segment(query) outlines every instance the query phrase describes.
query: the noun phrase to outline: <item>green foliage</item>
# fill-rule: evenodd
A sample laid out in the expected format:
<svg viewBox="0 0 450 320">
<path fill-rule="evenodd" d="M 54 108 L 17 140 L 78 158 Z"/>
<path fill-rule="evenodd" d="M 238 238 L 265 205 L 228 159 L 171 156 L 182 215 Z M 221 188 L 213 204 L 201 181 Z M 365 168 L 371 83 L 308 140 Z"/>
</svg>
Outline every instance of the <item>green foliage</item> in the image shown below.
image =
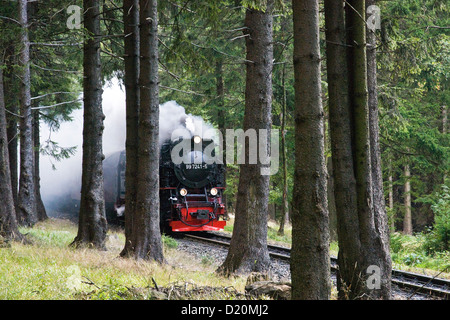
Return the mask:
<svg viewBox="0 0 450 320">
<path fill-rule="evenodd" d="M 66 9 L 70 4 L 82 5 L 82 1 L 55 0 L 37 3 L 33 2 L 28 3 L 29 23 L 30 55 L 31 85 L 32 107 L 42 121 L 50 126 L 51 131 L 58 131 L 61 121 L 72 121 L 71 112 L 80 106 L 81 81 L 82 51 L 79 47 L 83 37 L 82 30 L 69 30 L 66 25 L 67 15 Z M 8 89 L 5 96 L 6 105 L 8 109 L 15 110 L 18 103 L 18 91 L 21 80 L 17 78 L 18 66 L 18 55 L 22 45 L 18 36 L 21 27 L 16 23 L 18 10 L 17 2 L 9 1 L 2 4 L 0 8 L 0 24 L 0 55 L 5 58 L 5 83 Z M 62 147 L 49 138 L 46 145 L 41 148 L 41 152 L 59 161 L 72 155 L 75 151 L 75 147 Z M 7 116 L 12 117 L 12 113 Z"/>
<path fill-rule="evenodd" d="M 160 54 L 161 68 L 160 79 L 161 83 L 160 96 L 160 102 L 175 100 L 190 113 L 201 116 L 207 121 L 218 126 L 218 111 L 221 107 L 226 110 L 226 124 L 233 123 L 240 124 L 243 118 L 243 93 L 245 74 L 243 66 L 245 55 L 242 34 L 243 14 L 236 8 L 233 1 L 195 2 L 176 1 L 169 3 L 161 3 L 160 27 Z M 223 66 L 221 75 L 224 82 L 223 108 L 216 90 L 217 78 L 216 67 L 219 62 Z"/>
<path fill-rule="evenodd" d="M 434 222 L 433 226 L 425 236 L 424 249 L 427 254 L 434 254 L 439 252 L 448 251 L 450 250 L 450 189 L 447 185 L 442 185 L 442 190 L 439 194 L 439 197 L 436 203 L 431 206 L 434 213 Z"/>
<path fill-rule="evenodd" d="M 416 265 L 422 263 L 424 259 L 424 256 L 420 254 L 412 253 L 410 253 L 405 256 L 402 261 L 403 261 L 403 263 L 409 266 L 414 265 Z"/>
<path fill-rule="evenodd" d="M 403 185 L 405 181 L 403 175 L 403 167 L 408 164 L 411 170 L 412 204 L 413 219 L 422 223 L 416 228 L 421 229 L 430 222 L 434 212 L 429 201 L 431 195 L 436 192 L 443 181 L 442 177 L 450 170 L 450 136 L 443 132 L 443 123 L 442 106 L 449 106 L 448 76 L 450 72 L 449 36 L 447 27 L 449 23 L 449 9 L 445 1 L 435 0 L 420 1 L 416 0 L 399 1 L 379 2 L 382 20 L 380 32 L 378 34 L 379 48 L 377 57 L 380 118 L 380 138 L 385 182 L 390 175 L 394 180 L 394 209 L 391 213 L 399 221 L 403 215 Z M 389 188 L 385 188 L 386 194 Z"/>
<path fill-rule="evenodd" d="M 426 268 L 438 271 L 447 271 L 450 266 L 449 263 L 450 251 L 437 251 L 433 253 L 427 251 L 428 234 L 419 233 L 413 236 L 408 235 L 404 235 L 400 233 L 392 233 L 390 239 L 391 257 L 395 268 L 402 269 L 404 266 L 418 268 Z"/>
<path fill-rule="evenodd" d="M 67 231 L 59 230 L 55 230 L 51 231 L 39 229 L 31 228 L 25 228 L 20 231 L 25 233 L 30 237 L 32 237 L 33 241 L 37 244 L 41 246 L 56 246 L 61 248 L 66 247 L 74 240 L 71 233 Z"/>
<path fill-rule="evenodd" d="M 278 225 L 275 226 L 269 226 L 268 229 L 268 239 L 276 242 L 283 243 L 287 245 L 290 245 L 291 241 L 292 233 L 291 229 L 286 228 L 284 234 L 279 236 L 278 231 Z"/>
<path fill-rule="evenodd" d="M 399 253 L 403 246 L 402 242 L 402 238 L 400 234 L 398 233 L 393 233 L 395 234 L 391 234 L 390 241 L 390 245 L 391 253 Z"/>
<path fill-rule="evenodd" d="M 46 155 L 50 156 L 57 161 L 61 161 L 69 158 L 75 154 L 77 150 L 77 146 L 69 147 L 63 147 L 61 146 L 55 141 L 48 139 L 45 144 L 41 145 L 40 150 L 41 155 Z M 55 171 L 56 170 L 56 166 L 52 163 L 52 167 Z"/>
<path fill-rule="evenodd" d="M 162 237 L 163 245 L 168 248 L 174 249 L 177 248 L 178 244 L 177 241 L 169 236 L 165 235 L 162 235 Z"/>
</svg>

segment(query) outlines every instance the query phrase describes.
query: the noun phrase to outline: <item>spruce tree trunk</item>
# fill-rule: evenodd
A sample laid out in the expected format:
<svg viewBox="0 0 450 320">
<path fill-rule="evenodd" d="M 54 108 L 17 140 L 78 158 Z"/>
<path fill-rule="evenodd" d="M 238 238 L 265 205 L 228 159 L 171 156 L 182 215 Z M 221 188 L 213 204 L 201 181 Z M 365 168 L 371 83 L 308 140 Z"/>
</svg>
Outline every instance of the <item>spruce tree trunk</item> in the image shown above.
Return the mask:
<svg viewBox="0 0 450 320">
<path fill-rule="evenodd" d="M 18 117 L 15 115 L 19 114 L 18 105 L 17 85 L 16 76 L 14 70 L 14 65 L 17 64 L 16 59 L 16 51 L 14 45 L 11 43 L 6 50 L 6 61 L 4 61 L 6 65 L 3 76 L 4 88 L 4 92 L 9 92 L 8 96 L 5 96 L 5 104 L 9 113 L 6 114 L 7 126 L 8 147 L 9 157 L 9 163 L 11 175 L 11 184 L 14 201 L 16 208 L 18 203 L 18 136 Z"/>
<path fill-rule="evenodd" d="M 250 272 L 267 272 L 270 265 L 270 260 L 267 248 L 267 227 L 268 211 L 269 175 L 261 175 L 262 163 L 249 164 L 249 146 L 247 142 L 245 146 L 246 162 L 240 165 L 239 183 L 236 204 L 236 214 L 233 235 L 227 257 L 223 264 L 219 267 L 218 272 L 228 275 L 233 273 Z M 267 8 L 265 12 L 253 9 L 246 8 L 245 24 L 247 36 L 246 41 L 247 54 L 246 59 L 252 62 L 247 62 L 246 77 L 244 131 L 255 129 L 259 138 L 259 129 L 266 129 L 270 138 L 271 119 L 272 85 L 273 51 L 273 20 L 272 15 L 273 1 L 267 1 Z"/>
<path fill-rule="evenodd" d="M 78 234 L 71 245 L 75 246 L 90 245 L 100 249 L 104 249 L 107 230 L 107 223 L 105 213 L 105 207 L 102 162 L 104 158 L 102 147 L 103 124 L 104 116 L 102 109 L 102 83 L 100 53 L 100 13 L 98 1 L 90 0 L 84 0 L 84 25 L 87 32 L 84 48 L 83 66 L 84 78 L 83 84 L 84 102 L 83 141 L 82 179 Z"/>
<path fill-rule="evenodd" d="M 125 33 L 124 44 L 124 57 L 125 71 L 124 82 L 126 91 L 126 168 L 125 187 L 126 193 L 125 197 L 126 201 L 125 210 L 125 236 L 126 238 L 125 247 L 121 254 L 125 256 L 132 252 L 131 245 L 133 241 L 131 240 L 133 227 L 133 217 L 135 213 L 137 189 L 138 146 L 138 130 L 140 94 L 139 79 L 139 0 L 124 0 L 123 5 L 124 35 Z"/>
<path fill-rule="evenodd" d="M 283 99 L 282 104 L 282 118 L 281 129 L 282 133 L 281 140 L 282 158 L 283 180 L 283 190 L 282 197 L 283 201 L 281 213 L 280 224 L 278 232 L 279 235 L 284 235 L 284 230 L 286 222 L 289 220 L 289 215 L 288 192 L 287 172 L 286 137 L 286 95 L 285 78 L 286 64 L 283 65 L 282 76 Z"/>
<path fill-rule="evenodd" d="M 295 184 L 293 192 L 292 235 L 291 263 L 292 293 L 292 299 L 328 299 L 330 295 L 330 271 L 328 215 L 327 198 L 327 173 L 324 156 L 324 115 L 321 98 L 320 50 L 319 43 L 319 5 L 318 1 L 293 0 L 295 99 L 296 110 L 295 117 L 295 133 L 296 137 L 295 152 L 296 161 L 295 168 Z"/>
<path fill-rule="evenodd" d="M 359 257 L 353 261 L 355 253 L 351 253 L 351 258 L 342 253 L 342 259 L 348 262 L 342 265 L 341 277 L 346 287 L 340 290 L 341 298 L 345 293 L 349 299 L 390 298 L 391 272 L 391 262 L 389 252 L 389 241 L 385 216 L 381 209 L 384 205 L 377 196 L 379 186 L 373 177 L 371 148 L 378 148 L 370 145 L 375 139 L 371 139 L 371 124 L 369 116 L 366 45 L 366 22 L 360 17 L 365 17 L 365 0 L 351 0 L 346 7 L 346 21 L 348 56 L 350 111 L 351 109 L 352 115 L 353 163 L 356 183 L 356 200 L 358 220 L 358 227 L 350 230 L 359 236 Z M 374 278 L 378 280 L 374 286 L 371 282 Z M 352 244 L 349 248 L 354 249 L 356 244 Z M 373 165 L 380 166 L 379 160 Z M 371 271 L 377 272 L 373 278 Z"/>
<path fill-rule="evenodd" d="M 441 109 L 442 109 L 442 132 L 445 136 L 447 133 L 447 106 L 445 105 L 443 105 Z M 448 172 L 444 172 L 443 178 L 442 180 L 444 184 L 446 180 Z"/>
<path fill-rule="evenodd" d="M 392 164 L 390 159 L 389 161 L 389 172 L 388 183 L 389 183 L 388 187 L 388 191 L 389 207 L 391 213 L 390 230 L 391 233 L 395 232 L 395 222 L 394 203 L 394 198 L 393 183 L 392 168 Z"/>
<path fill-rule="evenodd" d="M 30 80 L 31 82 L 30 71 L 30 54 L 28 32 L 27 0 L 19 0 L 19 21 L 22 28 L 20 37 L 22 46 L 19 57 L 19 64 L 21 69 L 20 74 L 20 91 L 19 95 L 20 103 L 20 173 L 19 182 L 18 205 L 17 216 L 19 224 L 31 226 L 37 222 L 35 194 L 34 175 L 33 171 L 34 165 L 33 141 L 32 136 L 32 122 Z"/>
<path fill-rule="evenodd" d="M 18 230 L 13 195 L 11 185 L 9 162 L 8 141 L 6 129 L 7 128 L 5 110 L 5 105 L 3 79 L 3 71 L 0 67 L 0 236 L 7 239 L 20 239 L 21 236 Z"/>
<path fill-rule="evenodd" d="M 342 282 L 346 283 L 351 278 L 355 261 L 359 260 L 360 245 L 358 232 L 354 231 L 359 229 L 357 212 L 356 195 L 356 182 L 353 164 L 352 135 L 350 100 L 348 93 L 348 76 L 345 28 L 344 1 L 325 0 L 326 53 L 327 57 L 327 69 L 329 100 L 329 118 L 333 173 L 334 177 L 334 186 L 339 246 L 338 262 L 340 267 L 337 279 L 339 288 L 342 293 Z"/>
<path fill-rule="evenodd" d="M 379 118 L 377 78 L 377 65 L 376 50 L 377 46 L 376 35 L 376 29 L 370 30 L 365 23 L 366 29 L 367 55 L 367 75 L 368 97 L 370 160 L 372 184 L 373 204 L 373 225 L 370 227 L 373 232 L 373 237 L 368 244 L 370 247 L 374 246 L 378 253 L 372 256 L 373 263 L 378 259 L 380 260 L 378 266 L 380 267 L 382 275 L 382 289 L 373 296 L 379 298 L 390 299 L 391 282 L 392 264 L 390 254 L 390 241 L 388 217 L 386 210 L 386 205 L 384 195 L 381 155 L 379 136 Z M 376 0 L 365 0 L 366 8 L 376 4 Z M 370 242 L 374 241 L 375 245 Z"/>
<path fill-rule="evenodd" d="M 379 140 L 378 92 L 377 85 L 377 75 L 376 42 L 376 30 L 372 30 L 366 27 L 367 53 L 367 76 L 368 96 L 369 118 L 370 148 L 371 164 L 374 199 L 374 209 L 376 214 L 380 217 L 380 221 L 384 221 L 384 217 L 386 217 L 382 175 L 381 156 Z M 366 7 L 368 7 L 375 4 L 376 0 L 366 0 Z M 386 225 L 382 225 L 379 229 L 386 229 Z"/>
<path fill-rule="evenodd" d="M 404 187 L 404 205 L 405 211 L 403 223 L 403 233 L 407 235 L 412 235 L 413 230 L 412 226 L 411 205 L 411 194 L 410 175 L 410 171 L 409 166 L 407 163 L 404 167 L 404 176 L 405 180 Z"/>
<path fill-rule="evenodd" d="M 220 57 L 216 63 L 216 93 L 218 100 L 218 111 L 217 115 L 218 119 L 218 130 L 222 133 L 222 137 L 225 137 L 226 125 L 226 115 L 224 103 L 224 91 L 223 68 L 223 62 Z M 223 169 L 224 167 L 223 176 L 223 186 L 225 189 L 227 185 L 226 182 L 227 173 L 226 154 L 226 148 L 227 147 L 223 146 L 222 154 L 223 160 Z M 222 202 L 227 204 L 227 195 L 224 193 L 222 193 Z"/>
<path fill-rule="evenodd" d="M 33 130 L 34 152 L 34 173 L 35 191 L 36 205 L 37 217 L 38 221 L 43 221 L 48 218 L 44 204 L 41 196 L 40 185 L 40 131 L 39 110 L 33 110 Z"/>
<path fill-rule="evenodd" d="M 338 257 L 339 271 L 337 279 L 340 299 L 390 298 L 391 263 L 389 254 L 387 224 L 384 206 L 384 199 L 380 199 L 380 171 L 379 150 L 377 134 L 378 126 L 376 101 L 376 68 L 370 68 L 371 76 L 367 75 L 365 23 L 361 17 L 365 17 L 365 3 L 361 0 L 348 1 L 344 15 L 344 1 L 325 0 L 325 19 L 327 47 L 327 68 L 329 92 L 330 128 L 336 207 L 338 227 L 339 252 Z M 369 113 L 368 80 L 370 89 L 372 114 Z M 374 55 L 369 64 L 374 64 Z"/>
<path fill-rule="evenodd" d="M 158 262 L 164 262 L 160 225 L 159 182 L 159 88 L 158 65 L 158 33 L 157 0 L 140 0 L 140 11 L 139 15 L 140 23 L 140 72 L 139 81 L 140 87 L 139 140 L 137 178 L 137 196 L 135 212 L 133 219 L 133 234 L 131 246 L 133 251 L 132 255 L 137 259 L 154 260 Z"/>
</svg>

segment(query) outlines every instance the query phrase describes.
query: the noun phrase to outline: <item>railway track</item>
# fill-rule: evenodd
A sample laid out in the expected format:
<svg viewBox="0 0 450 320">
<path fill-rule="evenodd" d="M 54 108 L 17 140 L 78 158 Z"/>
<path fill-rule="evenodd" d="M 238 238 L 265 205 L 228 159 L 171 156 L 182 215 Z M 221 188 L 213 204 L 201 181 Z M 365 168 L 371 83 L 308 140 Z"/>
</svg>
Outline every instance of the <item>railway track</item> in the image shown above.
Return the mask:
<svg viewBox="0 0 450 320">
<path fill-rule="evenodd" d="M 435 298 L 450 300 L 450 280 L 404 271 L 392 269 L 392 283 L 408 293 L 409 297 L 420 294 Z M 232 237 L 214 233 L 190 233 L 184 235 L 185 237 L 217 244 L 223 246 L 229 246 Z M 269 253 L 272 258 L 286 261 L 290 261 L 290 248 L 273 245 L 268 245 Z M 330 257 L 331 271 L 336 272 L 338 268 L 337 259 L 336 257 Z"/>
</svg>

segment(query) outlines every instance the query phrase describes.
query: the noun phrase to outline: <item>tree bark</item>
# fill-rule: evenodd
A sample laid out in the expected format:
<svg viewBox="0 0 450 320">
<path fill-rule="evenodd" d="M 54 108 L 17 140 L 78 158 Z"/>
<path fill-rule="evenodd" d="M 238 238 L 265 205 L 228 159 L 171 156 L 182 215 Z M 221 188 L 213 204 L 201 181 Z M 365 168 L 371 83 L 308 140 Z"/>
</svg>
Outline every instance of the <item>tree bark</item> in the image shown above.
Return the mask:
<svg viewBox="0 0 450 320">
<path fill-rule="evenodd" d="M 389 227 L 384 194 L 382 171 L 381 154 L 379 139 L 379 128 L 377 74 L 377 65 L 376 50 L 377 46 L 376 35 L 376 28 L 372 30 L 366 27 L 367 57 L 367 76 L 368 98 L 369 138 L 370 150 L 370 163 L 372 183 L 373 203 L 373 226 L 371 225 L 373 232 L 373 237 L 371 241 L 375 240 L 377 250 L 377 254 L 372 257 L 372 261 L 380 259 L 379 265 L 381 269 L 383 279 L 382 284 L 383 287 L 378 296 L 386 299 L 390 299 L 391 278 L 392 266 L 391 268 L 390 245 Z M 376 4 L 376 0 L 366 0 L 365 3 L 366 8 Z"/>
<path fill-rule="evenodd" d="M 327 189 L 327 173 L 324 156 L 324 115 L 321 98 L 320 49 L 319 44 L 319 5 L 318 1 L 293 0 L 294 44 L 295 106 L 295 133 L 296 137 L 295 150 L 296 163 L 294 180 L 296 181 L 293 192 L 292 233 L 291 266 L 292 294 L 292 299 L 328 299 L 330 295 L 329 231 L 328 224 Z"/>
<path fill-rule="evenodd" d="M 19 182 L 18 205 L 17 217 L 20 224 L 31 226 L 37 222 L 35 195 L 34 175 L 33 170 L 34 166 L 33 157 L 32 120 L 31 108 L 30 73 L 30 59 L 28 30 L 27 0 L 19 0 L 19 21 L 22 28 L 20 37 L 22 47 L 20 52 L 19 63 L 21 68 L 20 77 L 20 91 L 19 95 L 20 103 L 20 173 Z"/>
<path fill-rule="evenodd" d="M 367 71 L 365 21 L 365 3 L 361 0 L 348 1 L 344 11 L 343 1 L 325 0 L 325 15 L 327 50 L 327 68 L 329 92 L 330 120 L 330 132 L 331 136 L 336 208 L 338 221 L 338 231 L 339 247 L 338 262 L 339 266 L 338 283 L 339 295 L 340 299 L 390 298 L 390 284 L 391 266 L 388 245 L 387 225 L 383 202 L 374 194 L 379 192 L 379 186 L 373 177 L 372 165 L 379 167 L 381 162 L 371 159 L 371 149 L 376 150 L 377 146 L 371 146 L 371 143 L 378 143 L 375 134 L 371 136 L 371 129 L 378 125 L 373 116 L 369 120 L 369 107 L 367 83 Z M 375 267 L 378 273 L 375 277 L 380 281 L 375 285 L 369 284 L 369 270 Z M 375 90 L 371 94 L 376 94 L 376 88 L 371 81 L 371 85 Z M 372 104 L 373 111 L 377 112 L 377 106 Z M 376 175 L 380 172 L 381 168 L 376 168 Z"/>
<path fill-rule="evenodd" d="M 404 167 L 404 176 L 405 180 L 404 187 L 404 201 L 405 213 L 403 223 L 403 233 L 408 235 L 412 235 L 413 230 L 412 227 L 411 204 L 411 195 L 410 176 L 410 172 L 409 165 L 406 164 Z"/>
<path fill-rule="evenodd" d="M 39 221 L 43 221 L 48 218 L 44 204 L 41 196 L 40 185 L 40 167 L 39 169 L 40 161 L 40 131 L 39 110 L 33 110 L 33 130 L 34 152 L 34 172 L 35 194 L 36 203 L 37 219 Z"/>
<path fill-rule="evenodd" d="M 82 180 L 78 233 L 72 244 L 74 246 L 90 245 L 100 249 L 104 249 L 107 230 L 107 223 L 105 213 L 105 207 L 102 162 L 104 158 L 102 147 L 103 124 L 104 116 L 102 109 L 102 85 L 100 51 L 100 13 L 98 1 L 90 0 L 84 0 L 84 25 L 88 34 L 84 44 L 83 70 L 84 74 L 83 88 L 84 98 L 83 143 Z"/>
<path fill-rule="evenodd" d="M 329 100 L 329 119 L 334 181 L 335 186 L 334 190 L 336 206 L 339 247 L 338 262 L 340 267 L 337 279 L 339 288 L 342 293 L 342 282 L 346 283 L 352 276 L 354 262 L 359 260 L 360 244 L 358 233 L 354 231 L 359 229 L 358 222 L 356 196 L 356 183 L 353 163 L 351 114 L 350 105 L 350 98 L 348 94 L 348 75 L 345 28 L 344 1 L 325 0 L 325 14 L 327 69 Z"/>
<path fill-rule="evenodd" d="M 19 107 L 17 90 L 18 92 L 16 77 L 14 71 L 14 65 L 17 64 L 16 59 L 16 52 L 14 45 L 11 43 L 6 50 L 5 62 L 6 66 L 3 79 L 4 85 L 4 92 L 8 92 L 8 96 L 4 96 L 6 108 L 10 112 L 6 115 L 7 123 L 8 150 L 9 154 L 9 163 L 11 175 L 11 187 L 16 208 L 18 204 L 18 136 L 19 133 L 18 128 L 18 119 L 16 115 L 19 113 L 18 106 Z"/>
<path fill-rule="evenodd" d="M 216 62 L 216 93 L 218 101 L 218 110 L 217 114 L 218 120 L 218 129 L 221 133 L 223 138 L 225 137 L 226 125 L 226 115 L 224 103 L 224 91 L 223 68 L 223 62 L 220 57 Z M 223 147 L 222 154 L 224 171 L 223 172 L 223 186 L 225 189 L 227 185 L 226 182 L 227 173 L 226 154 L 226 147 Z M 222 202 L 227 204 L 227 195 L 224 193 L 222 193 Z"/>
<path fill-rule="evenodd" d="M 379 218 L 380 221 L 384 221 L 385 216 L 386 217 L 382 175 L 381 156 L 379 140 L 379 127 L 378 104 L 377 74 L 376 43 L 376 36 L 375 31 L 368 28 L 366 28 L 367 54 L 367 82 L 368 92 L 369 124 L 371 168 L 373 186 L 374 204 L 374 209 Z M 376 0 L 366 0 L 366 8 L 376 3 Z M 386 229 L 386 225 L 382 225 L 379 230 Z"/>
<path fill-rule="evenodd" d="M 139 0 L 124 0 L 123 5 L 124 35 L 125 33 L 124 44 L 124 59 L 125 69 L 124 82 L 126 91 L 126 158 L 125 197 L 126 201 L 125 210 L 125 236 L 126 238 L 125 247 L 121 254 L 125 256 L 132 252 L 131 245 L 134 242 L 130 239 L 133 235 L 133 219 L 136 208 L 137 186 L 138 150 L 138 133 L 140 93 L 139 82 Z"/>
<path fill-rule="evenodd" d="M 372 172 L 371 144 L 368 97 L 367 72 L 366 41 L 366 27 L 365 20 L 360 17 L 365 17 L 365 0 L 351 0 L 346 7 L 346 22 L 349 65 L 349 84 L 350 104 L 353 115 L 353 158 L 356 181 L 356 188 L 359 228 L 359 235 L 361 247 L 359 262 L 354 266 L 350 266 L 353 271 L 352 277 L 358 281 L 352 288 L 350 298 L 390 298 L 390 288 L 391 266 L 388 248 L 388 241 L 382 219 L 382 214 L 379 213 L 380 204 L 373 203 L 378 200 L 373 194 L 379 192 L 373 190 L 379 187 L 373 183 Z M 371 266 L 379 267 L 380 288 L 375 290 L 367 285 L 368 271 Z M 351 277 L 346 283 L 351 283 Z"/>
<path fill-rule="evenodd" d="M 287 173 L 286 144 L 286 95 L 285 78 L 286 64 L 283 64 L 282 75 L 283 98 L 282 105 L 281 134 L 282 132 L 281 140 L 282 158 L 283 180 L 283 186 L 282 201 L 283 201 L 281 213 L 280 224 L 278 232 L 279 235 L 284 235 L 285 224 L 289 219 L 288 189 Z"/>
<path fill-rule="evenodd" d="M 219 267 L 218 272 L 228 275 L 233 273 L 258 272 L 267 272 L 270 264 L 270 260 L 267 248 L 267 229 L 268 209 L 269 175 L 261 175 L 262 164 L 258 162 L 254 164 L 248 164 L 249 150 L 247 142 L 245 148 L 246 156 L 246 163 L 240 165 L 240 172 L 236 206 L 236 214 L 233 235 L 227 257 L 223 264 Z M 273 19 L 272 15 L 273 1 L 267 1 L 267 7 L 265 12 L 259 10 L 247 8 L 245 19 L 245 31 L 248 35 L 246 39 L 246 60 L 251 62 L 246 63 L 246 79 L 245 102 L 244 131 L 255 129 L 259 138 L 259 129 L 265 129 L 270 138 L 271 118 L 272 87 L 273 49 Z"/>
<path fill-rule="evenodd" d="M 391 213 L 390 230 L 391 233 L 395 232 L 395 222 L 394 203 L 394 194 L 392 168 L 392 164 L 390 159 L 389 161 L 389 171 L 388 184 L 389 182 L 388 189 L 389 209 Z"/>
<path fill-rule="evenodd" d="M 443 105 L 441 109 L 442 109 L 442 132 L 445 136 L 447 133 L 447 106 L 445 105 Z M 444 184 L 445 182 L 446 181 L 448 172 L 444 172 L 442 181 L 443 181 Z"/>
<path fill-rule="evenodd" d="M 6 119 L 5 110 L 5 105 L 3 79 L 3 71 L 0 67 L 0 236 L 9 239 L 20 239 L 21 236 L 18 230 L 13 195 L 11 185 L 11 179 L 9 165 L 9 157 Z"/>
<path fill-rule="evenodd" d="M 158 65 L 158 39 L 157 0 L 140 0 L 140 10 L 139 14 L 140 24 L 140 72 L 139 81 L 140 89 L 139 138 L 139 145 L 138 152 L 139 160 L 137 170 L 137 193 L 135 213 L 133 217 L 133 234 L 131 246 L 132 250 L 130 254 L 136 259 L 154 260 L 160 263 L 164 262 L 160 225 L 159 180 L 159 88 Z"/>
</svg>

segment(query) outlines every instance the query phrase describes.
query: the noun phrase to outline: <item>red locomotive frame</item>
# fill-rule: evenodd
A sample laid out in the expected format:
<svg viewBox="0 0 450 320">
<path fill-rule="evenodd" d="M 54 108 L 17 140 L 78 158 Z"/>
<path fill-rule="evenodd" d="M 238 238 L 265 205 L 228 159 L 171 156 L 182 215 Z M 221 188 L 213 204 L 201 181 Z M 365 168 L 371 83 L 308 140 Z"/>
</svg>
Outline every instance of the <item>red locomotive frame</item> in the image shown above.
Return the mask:
<svg viewBox="0 0 450 320">
<path fill-rule="evenodd" d="M 190 189 L 187 195 L 183 197 L 184 201 L 172 204 L 172 217 L 175 217 L 179 219 L 172 219 L 168 222 L 173 232 L 207 231 L 218 231 L 223 230 L 226 223 L 226 209 L 221 196 L 216 196 L 216 197 L 200 194 L 195 194 L 189 193 Z M 221 191 L 225 188 L 218 187 Z M 220 220 L 221 216 L 223 220 Z"/>
</svg>

